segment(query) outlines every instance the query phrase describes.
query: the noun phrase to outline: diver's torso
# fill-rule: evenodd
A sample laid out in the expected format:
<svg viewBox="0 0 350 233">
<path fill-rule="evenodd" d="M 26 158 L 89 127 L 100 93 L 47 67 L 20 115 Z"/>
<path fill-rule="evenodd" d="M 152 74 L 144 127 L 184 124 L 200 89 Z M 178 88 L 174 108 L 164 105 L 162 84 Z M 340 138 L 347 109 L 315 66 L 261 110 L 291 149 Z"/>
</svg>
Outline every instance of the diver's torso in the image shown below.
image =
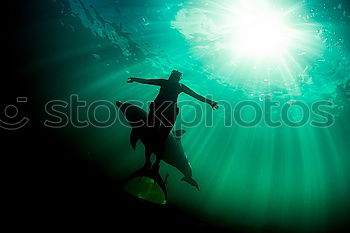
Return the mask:
<svg viewBox="0 0 350 233">
<path fill-rule="evenodd" d="M 182 84 L 181 84 L 177 82 L 166 81 L 161 87 L 159 92 L 158 95 L 154 101 L 156 103 L 162 103 L 166 101 L 173 102 L 173 104 L 176 104 L 178 96 L 182 91 Z"/>
</svg>

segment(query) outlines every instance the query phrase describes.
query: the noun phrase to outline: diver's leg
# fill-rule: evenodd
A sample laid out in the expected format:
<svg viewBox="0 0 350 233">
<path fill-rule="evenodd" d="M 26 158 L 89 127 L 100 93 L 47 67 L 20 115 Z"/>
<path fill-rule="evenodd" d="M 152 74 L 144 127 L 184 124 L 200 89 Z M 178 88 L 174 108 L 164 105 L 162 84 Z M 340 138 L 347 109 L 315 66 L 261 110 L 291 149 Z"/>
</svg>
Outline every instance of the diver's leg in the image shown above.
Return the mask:
<svg viewBox="0 0 350 233">
<path fill-rule="evenodd" d="M 169 111 L 163 115 L 166 119 L 162 118 L 162 123 L 159 128 L 159 135 L 160 139 L 159 140 L 160 144 L 159 148 L 160 150 L 160 154 L 164 154 L 165 153 L 166 141 L 174 125 L 176 119 L 176 115 L 174 115 L 173 111 Z"/>
<path fill-rule="evenodd" d="M 160 134 L 160 136 L 163 141 L 167 141 L 166 140 L 171 131 L 173 127 L 174 126 L 164 126 L 162 123 L 159 130 Z"/>
<path fill-rule="evenodd" d="M 158 173 L 159 171 L 161 158 L 158 156 L 156 156 L 156 161 L 154 163 L 152 168 L 153 172 L 154 172 Z"/>
<path fill-rule="evenodd" d="M 150 105 L 148 116 L 147 122 L 148 126 L 147 124 L 148 127 L 157 128 L 159 127 L 161 121 L 160 120 L 160 116 L 161 109 L 159 109 L 159 106 L 154 102 L 153 101 Z"/>
<path fill-rule="evenodd" d="M 151 168 L 151 157 L 152 151 L 146 148 L 145 151 L 145 161 L 144 168 L 149 169 Z"/>
<path fill-rule="evenodd" d="M 149 127 L 153 127 L 154 125 L 154 119 L 155 109 L 154 102 L 152 102 L 149 107 L 149 109 L 147 121 L 147 126 Z"/>
<path fill-rule="evenodd" d="M 170 133 L 175 123 L 177 115 L 178 115 L 178 108 L 176 106 L 169 108 L 169 110 L 168 111 L 164 113 L 164 118 L 162 118 L 162 123 L 160 127 L 160 130 L 161 138 L 165 141 Z"/>
</svg>

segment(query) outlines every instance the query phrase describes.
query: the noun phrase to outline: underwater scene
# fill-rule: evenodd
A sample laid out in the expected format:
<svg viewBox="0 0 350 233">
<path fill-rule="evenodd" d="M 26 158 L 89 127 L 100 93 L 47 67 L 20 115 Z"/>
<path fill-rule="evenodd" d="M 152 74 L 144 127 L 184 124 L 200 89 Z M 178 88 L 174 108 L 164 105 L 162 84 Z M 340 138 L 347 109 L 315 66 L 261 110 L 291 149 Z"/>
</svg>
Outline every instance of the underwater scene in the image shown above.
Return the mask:
<svg viewBox="0 0 350 233">
<path fill-rule="evenodd" d="M 41 14 L 24 13 L 27 25 L 21 28 L 21 46 L 28 60 L 23 70 L 33 76 L 31 99 L 40 122 L 54 134 L 72 143 L 81 163 L 98 170 L 102 177 L 112 180 L 111 188 L 119 189 L 142 206 L 147 206 L 155 212 L 170 208 L 231 232 L 348 232 L 350 193 L 350 2 L 346 0 L 191 0 L 52 0 L 33 3 L 25 10 Z M 136 128 L 132 120 L 146 119 L 149 111 L 175 74 L 180 79 L 176 116 L 165 140 L 165 148 L 152 143 L 154 135 Z M 123 183 L 132 173 L 151 164 L 158 164 L 156 175 L 136 175 Z M 67 154 L 63 163 L 71 163 Z"/>
</svg>

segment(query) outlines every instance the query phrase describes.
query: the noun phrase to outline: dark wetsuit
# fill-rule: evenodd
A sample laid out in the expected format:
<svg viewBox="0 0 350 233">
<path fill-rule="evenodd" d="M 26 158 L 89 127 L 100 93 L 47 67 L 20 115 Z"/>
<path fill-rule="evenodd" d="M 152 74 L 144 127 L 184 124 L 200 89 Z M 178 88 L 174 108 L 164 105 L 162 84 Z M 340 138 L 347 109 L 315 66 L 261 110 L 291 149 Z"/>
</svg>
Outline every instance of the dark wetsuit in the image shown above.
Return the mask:
<svg viewBox="0 0 350 233">
<path fill-rule="evenodd" d="M 160 88 L 160 90 L 155 100 L 151 103 L 148 118 L 148 122 L 149 126 L 158 128 L 160 129 L 161 137 L 166 138 L 169 134 L 174 125 L 177 116 L 179 112 L 177 105 L 177 99 L 179 94 L 185 90 L 185 86 L 180 83 L 176 82 L 169 81 L 164 79 L 165 80 L 158 80 Z"/>
<path fill-rule="evenodd" d="M 210 104 L 213 108 L 217 107 L 217 103 L 203 97 L 199 95 L 192 90 L 186 86 L 182 84 L 177 81 L 173 81 L 164 79 L 150 79 L 130 78 L 128 82 L 135 82 L 152 85 L 160 86 L 160 90 L 156 99 L 152 102 L 150 106 L 150 110 L 148 116 L 148 126 L 152 127 L 159 128 L 160 136 L 165 139 L 166 139 L 175 123 L 179 110 L 177 106 L 177 99 L 179 94 L 183 92 L 203 102 Z"/>
</svg>

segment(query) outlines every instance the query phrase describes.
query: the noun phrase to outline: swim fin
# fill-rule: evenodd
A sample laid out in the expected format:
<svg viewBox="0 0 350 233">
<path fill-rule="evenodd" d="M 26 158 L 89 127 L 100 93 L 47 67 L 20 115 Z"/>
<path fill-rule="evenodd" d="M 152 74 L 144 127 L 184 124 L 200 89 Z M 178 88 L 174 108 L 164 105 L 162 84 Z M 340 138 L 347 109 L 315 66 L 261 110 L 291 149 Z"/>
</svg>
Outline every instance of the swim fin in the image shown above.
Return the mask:
<svg viewBox="0 0 350 233">
<path fill-rule="evenodd" d="M 155 183 L 157 183 L 160 187 L 164 194 L 164 199 L 166 203 L 167 199 L 167 191 L 165 183 L 159 173 L 159 172 L 156 171 L 152 169 L 148 169 L 143 167 L 143 168 L 140 169 L 131 174 L 123 183 L 126 184 L 133 179 L 137 177 L 147 177 L 153 179 Z"/>
</svg>

